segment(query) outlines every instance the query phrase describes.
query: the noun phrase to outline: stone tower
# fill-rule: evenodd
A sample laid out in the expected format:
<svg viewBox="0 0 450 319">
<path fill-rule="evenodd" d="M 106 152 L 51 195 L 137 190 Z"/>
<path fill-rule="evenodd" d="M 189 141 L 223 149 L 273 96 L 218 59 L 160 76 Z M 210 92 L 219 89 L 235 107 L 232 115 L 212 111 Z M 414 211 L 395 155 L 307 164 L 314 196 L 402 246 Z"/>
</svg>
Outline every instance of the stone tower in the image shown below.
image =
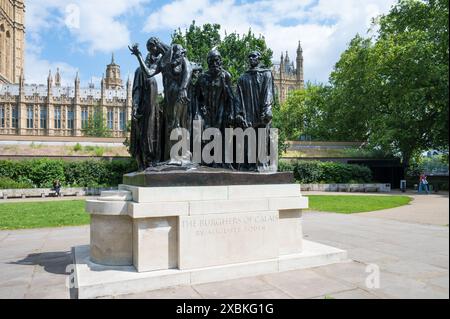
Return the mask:
<svg viewBox="0 0 450 319">
<path fill-rule="evenodd" d="M 113 53 L 111 63 L 107 65 L 105 81 L 105 85 L 106 89 L 122 89 L 123 87 L 120 71 L 120 67 L 119 65 L 115 63 L 115 58 Z"/>
<path fill-rule="evenodd" d="M 297 66 L 296 74 L 297 76 L 297 81 L 298 81 L 301 88 L 304 88 L 304 66 L 303 51 L 300 40 L 298 45 L 297 52 L 297 62 L 296 60 Z"/>
<path fill-rule="evenodd" d="M 287 98 L 290 92 L 295 90 L 304 89 L 304 69 L 303 50 L 299 41 L 298 47 L 297 49 L 296 66 L 294 65 L 294 61 L 291 61 L 288 51 L 281 53 L 281 58 L 279 63 L 274 63 L 273 74 L 274 74 L 275 84 L 277 95 L 282 104 Z"/>
<path fill-rule="evenodd" d="M 0 2 L 0 83 L 17 83 L 20 81 L 20 77 L 24 64 L 25 29 L 25 9 L 24 0 L 9 0 Z"/>
</svg>

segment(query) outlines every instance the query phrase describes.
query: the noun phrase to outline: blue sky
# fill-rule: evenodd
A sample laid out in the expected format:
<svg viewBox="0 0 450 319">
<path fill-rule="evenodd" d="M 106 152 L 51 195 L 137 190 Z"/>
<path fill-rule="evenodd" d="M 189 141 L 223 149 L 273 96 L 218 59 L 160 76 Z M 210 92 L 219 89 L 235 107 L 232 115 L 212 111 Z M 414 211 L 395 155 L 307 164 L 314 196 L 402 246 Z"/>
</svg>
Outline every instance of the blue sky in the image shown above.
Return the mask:
<svg viewBox="0 0 450 319">
<path fill-rule="evenodd" d="M 26 4 L 26 22 L 27 32 L 25 74 L 27 83 L 45 83 L 50 68 L 54 72 L 60 67 L 64 85 L 72 85 L 76 72 L 80 74 L 82 85 L 86 87 L 91 78 L 97 85 L 114 51 L 117 64 L 121 65 L 123 79 L 134 72 L 138 62 L 128 52 L 127 45 L 138 41 L 144 49 L 146 40 L 151 36 L 158 36 L 164 41 L 170 42 L 170 36 L 174 29 L 184 29 L 195 19 L 197 24 L 210 23 L 218 23 L 222 25 L 222 31 L 245 33 L 250 28 L 257 34 L 263 34 L 274 53 L 275 60 L 279 59 L 280 53 L 288 50 L 290 57 L 294 59 L 298 41 L 302 41 L 304 52 L 306 80 L 313 82 L 326 82 L 332 68 L 352 37 L 357 33 L 366 34 L 372 17 L 388 11 L 395 0 L 252 0 L 177 0 L 173 1 L 153 0 L 27 0 Z"/>
</svg>

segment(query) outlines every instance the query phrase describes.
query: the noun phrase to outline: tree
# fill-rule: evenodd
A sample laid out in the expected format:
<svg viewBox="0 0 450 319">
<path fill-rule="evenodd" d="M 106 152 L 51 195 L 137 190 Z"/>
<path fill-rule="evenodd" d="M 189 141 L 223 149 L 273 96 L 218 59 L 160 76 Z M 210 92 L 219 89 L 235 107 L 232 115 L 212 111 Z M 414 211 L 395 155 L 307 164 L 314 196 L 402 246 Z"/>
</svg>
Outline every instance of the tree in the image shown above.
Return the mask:
<svg viewBox="0 0 450 319">
<path fill-rule="evenodd" d="M 279 128 L 285 134 L 287 139 L 292 140 L 297 140 L 303 135 L 311 136 L 317 140 L 336 140 L 336 131 L 330 121 L 331 117 L 334 115 L 330 100 L 331 90 L 331 86 L 320 84 L 315 85 L 307 83 L 306 88 L 290 92 L 286 100 L 274 113 L 274 125 Z"/>
<path fill-rule="evenodd" d="M 94 108 L 94 112 L 89 115 L 87 126 L 84 130 L 84 135 L 90 137 L 111 137 L 111 133 L 109 129 L 107 128 L 101 106 L 97 104 Z"/>
<path fill-rule="evenodd" d="M 220 34 L 220 25 L 216 24 L 205 24 L 201 27 L 197 26 L 194 21 L 184 33 L 179 29 L 172 34 L 172 43 L 182 45 L 187 51 L 187 56 L 190 61 L 200 64 L 205 69 L 207 69 L 207 62 L 206 58 L 209 52 L 214 47 L 218 47 L 221 41 Z"/>
<path fill-rule="evenodd" d="M 222 55 L 224 68 L 231 73 L 233 83 L 236 83 L 238 79 L 248 68 L 247 62 L 249 53 L 254 50 L 260 51 L 262 55 L 262 64 L 268 67 L 272 66 L 272 60 L 273 52 L 268 48 L 263 36 L 256 37 L 250 29 L 245 35 L 240 35 L 236 33 L 226 34 L 222 40 L 220 33 L 221 26 L 217 24 L 205 24 L 201 27 L 197 26 L 194 21 L 184 33 L 179 29 L 172 34 L 172 42 L 183 46 L 187 51 L 188 60 L 201 64 L 205 71 L 207 68 L 207 56 L 210 50 L 216 47 Z"/>
<path fill-rule="evenodd" d="M 405 169 L 409 164 L 410 159 L 417 153 L 432 148 L 448 150 L 449 65 L 448 0 L 430 0 L 426 1 L 408 0 L 401 0 L 388 14 L 380 17 L 376 22 L 379 27 L 379 34 L 372 49 L 373 53 L 375 80 L 382 85 L 375 96 L 381 100 L 374 109 L 383 115 L 376 121 L 372 121 L 373 126 L 372 142 L 401 155 Z M 381 129 L 386 132 L 382 136 Z"/>
<path fill-rule="evenodd" d="M 272 66 L 273 51 L 268 47 L 263 36 L 256 37 L 250 29 L 248 33 L 241 36 L 236 33 L 232 33 L 225 36 L 219 47 L 219 51 L 222 55 L 225 69 L 229 71 L 232 77 L 232 80 L 235 84 L 239 78 L 248 68 L 248 57 L 249 53 L 255 50 L 259 51 L 261 54 L 261 64 L 268 68 Z"/>
<path fill-rule="evenodd" d="M 330 77 L 330 89 L 319 91 L 316 102 L 318 115 L 314 119 L 312 132 L 319 136 L 330 138 L 366 141 L 372 148 L 401 158 L 405 171 L 414 155 L 429 149 L 448 150 L 448 111 L 449 107 L 448 90 L 449 55 L 448 36 L 448 0 L 400 0 L 389 13 L 374 19 L 371 36 L 367 38 L 357 35 L 350 43 L 348 48 L 341 56 Z M 305 112 L 312 112 L 311 108 L 306 107 Z"/>
</svg>

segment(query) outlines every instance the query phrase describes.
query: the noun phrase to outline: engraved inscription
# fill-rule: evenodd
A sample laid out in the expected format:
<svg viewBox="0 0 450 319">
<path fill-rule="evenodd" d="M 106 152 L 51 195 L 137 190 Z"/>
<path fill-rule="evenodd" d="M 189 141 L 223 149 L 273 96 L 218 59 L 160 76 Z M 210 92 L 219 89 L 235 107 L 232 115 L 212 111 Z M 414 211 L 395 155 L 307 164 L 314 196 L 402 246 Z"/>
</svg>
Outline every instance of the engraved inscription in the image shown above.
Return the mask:
<svg viewBox="0 0 450 319">
<path fill-rule="evenodd" d="M 182 229 L 191 232 L 196 236 L 204 237 L 202 236 L 226 235 L 244 232 L 262 232 L 267 230 L 272 224 L 276 223 L 278 219 L 277 216 L 260 215 L 250 216 L 245 216 L 221 217 L 194 219 L 186 219 L 181 222 Z"/>
</svg>

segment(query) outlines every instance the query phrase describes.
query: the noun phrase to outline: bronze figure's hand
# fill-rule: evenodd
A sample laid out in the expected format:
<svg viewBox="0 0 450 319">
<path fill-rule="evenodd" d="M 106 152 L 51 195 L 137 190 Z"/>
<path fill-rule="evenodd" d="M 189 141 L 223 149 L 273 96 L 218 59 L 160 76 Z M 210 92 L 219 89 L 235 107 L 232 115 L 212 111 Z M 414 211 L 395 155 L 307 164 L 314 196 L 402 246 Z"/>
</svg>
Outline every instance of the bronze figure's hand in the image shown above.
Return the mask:
<svg viewBox="0 0 450 319">
<path fill-rule="evenodd" d="M 178 99 L 179 102 L 183 104 L 188 104 L 186 103 L 190 102 L 190 100 L 187 95 L 187 91 L 186 89 L 182 89 L 179 94 Z"/>
<path fill-rule="evenodd" d="M 201 108 L 201 113 L 204 114 L 202 115 L 206 117 L 208 115 L 208 111 L 206 107 L 207 106 L 202 105 Z"/>
<path fill-rule="evenodd" d="M 246 121 L 243 117 L 244 116 L 238 115 L 236 118 L 236 125 L 241 128 L 246 128 L 248 127 L 248 123 Z"/>
<path fill-rule="evenodd" d="M 135 110 L 134 110 L 132 114 L 132 119 L 135 121 L 137 121 L 141 119 L 142 117 L 142 115 L 137 112 L 139 111 Z"/>
<path fill-rule="evenodd" d="M 132 55 L 134 55 L 139 56 L 141 53 L 139 49 L 139 44 L 136 43 L 131 46 L 133 47 L 128 46 L 129 50 L 130 50 Z"/>
<path fill-rule="evenodd" d="M 269 111 L 265 111 L 262 115 L 262 118 L 261 119 L 263 123 L 263 124 L 267 125 L 268 124 L 272 121 L 273 115 L 272 116 L 272 111 L 268 110 Z"/>
</svg>

